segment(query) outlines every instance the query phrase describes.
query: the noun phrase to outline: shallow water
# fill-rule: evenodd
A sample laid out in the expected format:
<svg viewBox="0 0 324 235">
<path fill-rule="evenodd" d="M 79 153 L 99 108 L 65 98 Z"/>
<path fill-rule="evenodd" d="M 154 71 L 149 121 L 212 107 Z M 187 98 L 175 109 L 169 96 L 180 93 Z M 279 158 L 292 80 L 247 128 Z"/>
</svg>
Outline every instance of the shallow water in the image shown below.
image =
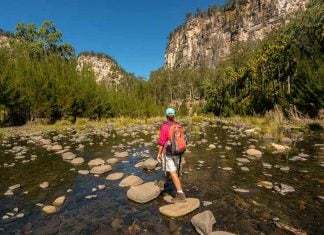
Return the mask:
<svg viewBox="0 0 324 235">
<path fill-rule="evenodd" d="M 281 153 L 273 154 L 267 141 L 255 136 L 240 136 L 240 126 L 233 126 L 217 123 L 206 122 L 198 125 L 187 125 L 187 130 L 190 137 L 190 152 L 185 154 L 183 182 L 187 197 L 200 198 L 201 207 L 187 216 L 177 219 L 168 219 L 159 214 L 159 207 L 166 204 L 161 197 L 144 205 L 129 201 L 126 196 L 127 188 L 120 188 L 117 181 L 109 181 L 105 179 L 110 172 L 97 177 L 93 175 L 81 175 L 76 172 L 80 169 L 89 169 L 86 163 L 76 167 L 62 160 L 61 156 L 32 143 L 28 143 L 29 135 L 24 138 L 18 137 L 5 140 L 0 147 L 0 233 L 4 234 L 27 233 L 31 231 L 35 234 L 195 234 L 194 229 L 190 222 L 192 216 L 205 210 L 211 210 L 216 218 L 213 230 L 222 230 L 242 234 L 288 234 L 274 225 L 273 218 L 277 218 L 283 223 L 302 230 L 310 234 L 324 234 L 324 217 L 323 200 L 317 196 L 324 196 L 323 186 L 324 180 L 323 166 L 320 165 L 324 161 L 323 144 L 323 132 L 306 133 L 291 145 L 292 149 L 288 154 Z M 71 146 L 71 151 L 85 158 L 86 162 L 94 158 L 99 157 L 105 160 L 113 157 L 113 151 L 129 151 L 129 156 L 126 162 L 120 162 L 112 165 L 114 172 L 124 172 L 126 176 L 133 173 L 143 178 L 144 182 L 160 179 L 163 175 L 162 171 L 147 171 L 133 166 L 142 159 L 141 153 L 148 151 L 152 156 L 156 157 L 156 146 L 150 144 L 159 125 L 123 131 L 108 129 L 87 131 L 85 137 L 75 141 L 76 132 L 71 129 L 65 131 L 61 137 L 57 138 L 58 133 L 48 132 L 42 136 L 64 146 Z M 251 160 L 242 166 L 248 167 L 249 171 L 242 171 L 236 158 L 242 157 L 251 143 L 263 153 L 262 159 Z M 59 212 L 53 215 L 44 215 L 37 203 L 48 205 L 56 198 L 63 195 L 67 198 Z M 274 190 L 258 187 L 257 182 L 265 180 L 274 183 L 283 183 L 293 187 L 296 191 L 282 195 Z M 28 146 L 23 159 L 14 159 L 16 154 L 9 152 L 15 145 Z M 24 218 L 1 219 L 7 212 L 13 212 L 14 207 L 24 214 Z M 14 190 L 14 196 L 3 196 L 10 185 L 21 184 L 20 188 Z M 307 154 L 306 161 L 290 161 L 289 159 L 301 153 Z M 101 184 L 106 185 L 104 189 L 92 193 L 92 189 Z M 21 163 L 34 154 L 38 156 L 33 162 Z M 38 185 L 45 181 L 49 182 L 49 188 L 41 189 Z M 234 187 L 249 190 L 248 194 L 234 191 Z M 265 169 L 261 163 L 271 163 L 272 169 Z M 284 166 L 291 168 L 287 173 L 279 169 Z M 86 199 L 85 196 L 94 194 L 98 197 L 93 199 Z M 86 146 L 83 150 L 76 150 L 80 143 Z M 217 148 L 208 150 L 208 145 L 214 143 Z M 168 191 L 172 192 L 172 185 L 168 182 Z M 135 132 L 134 136 L 124 134 L 126 132 Z M 229 166 L 232 170 L 224 170 Z M 13 167 L 6 166 L 15 163 Z M 72 189 L 71 193 L 66 191 Z"/>
</svg>

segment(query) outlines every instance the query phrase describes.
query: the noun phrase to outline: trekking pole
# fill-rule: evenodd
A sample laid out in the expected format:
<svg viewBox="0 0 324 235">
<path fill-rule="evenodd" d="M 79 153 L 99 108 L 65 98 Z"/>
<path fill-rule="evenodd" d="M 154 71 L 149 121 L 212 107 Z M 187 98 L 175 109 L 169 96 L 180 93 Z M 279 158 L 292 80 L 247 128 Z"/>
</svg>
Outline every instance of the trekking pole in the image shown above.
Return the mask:
<svg viewBox="0 0 324 235">
<path fill-rule="evenodd" d="M 178 177 L 180 177 L 181 164 L 182 156 L 181 154 L 179 160 L 178 173 Z"/>
</svg>

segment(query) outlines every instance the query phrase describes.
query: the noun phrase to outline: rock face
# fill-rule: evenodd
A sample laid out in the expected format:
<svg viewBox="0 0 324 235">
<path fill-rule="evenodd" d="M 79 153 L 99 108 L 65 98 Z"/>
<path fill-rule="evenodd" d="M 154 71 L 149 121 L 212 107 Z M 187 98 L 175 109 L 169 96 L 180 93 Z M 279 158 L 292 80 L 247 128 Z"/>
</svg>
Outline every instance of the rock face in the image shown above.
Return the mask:
<svg viewBox="0 0 324 235">
<path fill-rule="evenodd" d="M 116 61 L 107 55 L 102 54 L 90 53 L 84 53 L 80 55 L 79 54 L 77 61 L 77 70 L 80 71 L 85 66 L 89 66 L 94 72 L 96 78 L 96 82 L 99 83 L 104 83 L 108 85 L 117 85 L 117 86 L 121 83 L 124 78 L 124 75 L 118 65 Z"/>
<path fill-rule="evenodd" d="M 272 29 L 288 22 L 290 17 L 297 11 L 305 9 L 308 0 L 278 0 L 274 1 L 266 0 L 251 0 L 249 1 L 240 1 L 244 2 L 238 6 L 228 7 L 227 10 L 219 12 L 211 8 L 205 13 L 199 15 L 188 19 L 183 26 L 179 26 L 175 31 L 171 33 L 165 56 L 165 67 L 173 69 L 178 68 L 191 68 L 199 66 L 212 66 L 216 64 L 229 54 L 231 46 L 240 41 L 257 40 L 264 38 Z"/>
<path fill-rule="evenodd" d="M 136 186 L 131 186 L 131 187 L 127 192 L 127 197 L 131 200 L 140 203 L 145 203 L 150 201 L 158 197 L 160 193 L 160 190 L 158 186 L 156 186 L 154 182 L 149 182 Z"/>
<path fill-rule="evenodd" d="M 183 216 L 193 211 L 198 208 L 199 208 L 200 204 L 200 203 L 199 199 L 193 198 L 188 198 L 187 197 L 186 202 L 181 202 L 173 204 L 166 205 L 159 208 L 160 213 L 166 216 L 174 218 Z"/>
<path fill-rule="evenodd" d="M 202 235 L 209 234 L 212 232 L 212 228 L 214 223 L 216 223 L 216 221 L 213 214 L 210 210 L 207 210 L 203 212 L 196 215 L 192 217 L 191 222 L 195 228 L 198 233 Z"/>
</svg>

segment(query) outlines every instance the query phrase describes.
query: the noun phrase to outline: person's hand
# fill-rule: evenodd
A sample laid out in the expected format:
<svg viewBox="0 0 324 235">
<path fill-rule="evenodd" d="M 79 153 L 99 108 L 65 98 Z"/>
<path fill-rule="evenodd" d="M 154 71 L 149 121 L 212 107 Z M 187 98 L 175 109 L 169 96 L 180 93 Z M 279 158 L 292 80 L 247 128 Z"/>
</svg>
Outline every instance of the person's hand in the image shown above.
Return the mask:
<svg viewBox="0 0 324 235">
<path fill-rule="evenodd" d="M 158 153 L 157 157 L 157 161 L 160 163 L 162 159 L 162 154 Z"/>
</svg>

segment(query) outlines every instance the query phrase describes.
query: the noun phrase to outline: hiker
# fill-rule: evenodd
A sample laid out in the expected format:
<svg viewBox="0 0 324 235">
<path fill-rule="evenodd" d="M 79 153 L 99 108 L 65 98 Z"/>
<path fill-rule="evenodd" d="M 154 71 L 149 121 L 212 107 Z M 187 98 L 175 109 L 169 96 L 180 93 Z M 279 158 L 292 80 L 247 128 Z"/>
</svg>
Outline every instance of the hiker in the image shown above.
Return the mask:
<svg viewBox="0 0 324 235">
<path fill-rule="evenodd" d="M 175 110 L 172 108 L 166 108 L 165 114 L 167 121 L 161 125 L 159 138 L 158 142 L 159 148 L 158 146 L 158 151 L 157 160 L 162 163 L 162 167 L 165 172 L 165 176 L 164 180 L 159 180 L 158 185 L 163 191 L 164 185 L 168 178 L 171 176 L 172 181 L 177 191 L 176 196 L 172 200 L 173 203 L 184 201 L 187 199 L 183 191 L 180 177 L 181 169 L 181 156 L 184 151 L 176 154 L 172 153 L 171 149 L 170 130 L 175 129 L 170 127 L 174 125 L 181 127 L 175 120 Z"/>
</svg>

